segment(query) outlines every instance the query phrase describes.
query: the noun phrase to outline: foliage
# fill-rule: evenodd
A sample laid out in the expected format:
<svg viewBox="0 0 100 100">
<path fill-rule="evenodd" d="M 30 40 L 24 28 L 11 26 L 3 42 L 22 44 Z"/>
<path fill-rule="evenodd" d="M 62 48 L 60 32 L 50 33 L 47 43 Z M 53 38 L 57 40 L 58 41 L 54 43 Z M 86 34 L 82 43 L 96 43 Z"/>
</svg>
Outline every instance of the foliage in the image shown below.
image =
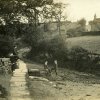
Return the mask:
<svg viewBox="0 0 100 100">
<path fill-rule="evenodd" d="M 83 18 L 78 21 L 78 22 L 81 26 L 85 26 L 86 24 L 86 20 Z"/>
<path fill-rule="evenodd" d="M 57 22 L 65 19 L 65 16 L 63 15 L 64 9 L 66 5 L 62 3 L 53 3 L 50 5 L 45 6 L 47 5 L 45 5 L 43 6 L 42 13 L 44 21 L 48 20 L 49 21 L 57 21 Z"/>
<path fill-rule="evenodd" d="M 82 33 L 86 31 L 86 21 L 83 17 L 83 19 L 81 19 L 74 24 L 77 24 L 73 26 L 75 27 L 69 29 L 69 31 L 68 29 L 66 34 L 70 37 L 82 36 L 84 34 Z"/>
<path fill-rule="evenodd" d="M 5 88 L 0 85 L 0 93 L 1 91 L 0 96 L 1 98 L 5 98 L 8 94 Z"/>
<path fill-rule="evenodd" d="M 53 3 L 53 0 L 15 0 L 17 1 L 11 0 L 0 0 L 0 18 L 1 18 L 3 22 L 1 22 L 0 29 L 0 34 L 7 35 L 13 37 L 19 37 L 23 36 L 24 41 L 26 41 L 30 46 L 31 44 L 32 48 L 37 48 L 38 43 L 37 42 L 41 37 L 42 39 L 42 35 L 38 32 L 38 27 L 39 19 L 43 17 L 46 19 L 50 19 L 49 15 L 52 16 L 56 17 L 60 14 L 61 17 L 62 9 L 62 4 L 57 4 Z M 43 16 L 48 15 L 48 18 Z M 50 9 L 48 8 L 51 7 Z M 47 10 L 48 9 L 50 10 Z"/>
<path fill-rule="evenodd" d="M 0 52 L 3 52 L 1 53 L 0 53 L 0 57 L 7 57 L 9 53 L 11 53 L 13 50 L 13 39 L 10 37 L 2 35 L 0 35 Z"/>
<path fill-rule="evenodd" d="M 38 8 L 42 8 L 42 7 L 45 3 L 45 5 L 49 4 L 48 5 L 52 4 L 53 1 L 51 0 L 0 0 L 0 34 L 4 35 L 5 37 L 7 36 L 8 38 L 12 37 L 12 38 L 24 36 L 28 38 L 27 39 L 25 38 L 27 41 L 25 42 L 30 42 L 30 44 L 31 46 L 35 44 L 36 44 L 37 40 L 39 34 L 37 34 L 37 29 L 38 19 L 40 18 L 38 18 L 40 11 Z M 12 45 L 8 44 L 11 42 L 9 38 L 7 43 L 7 41 L 5 42 L 1 42 L 0 47 L 1 47 L 0 51 L 3 52 L 4 55 L 3 56 L 7 55 L 11 50 L 9 49 L 12 49 L 13 45 Z M 13 42 L 11 43 L 13 44 Z M 2 54 L 1 55 L 2 57 Z"/>
<path fill-rule="evenodd" d="M 58 63 L 62 63 L 66 58 L 67 51 L 67 47 L 64 46 L 64 41 L 58 34 L 57 36 L 51 39 L 50 40 L 46 39 L 41 40 L 41 42 L 38 42 L 37 45 L 35 45 L 34 49 L 33 47 L 30 53 L 30 57 L 29 55 L 28 58 L 31 58 L 39 62 L 45 63 L 44 62 L 46 59 L 49 60 L 49 63 L 52 63 L 54 59 L 56 59 L 60 62 Z"/>
<path fill-rule="evenodd" d="M 3 21 L 4 22 L 0 24 L 4 24 L 9 27 L 14 29 L 17 28 L 15 29 L 20 30 L 20 27 L 19 27 L 21 23 L 26 23 L 23 21 L 27 20 L 29 24 L 30 23 L 34 23 L 33 24 L 35 27 L 38 21 L 38 16 L 40 12 L 38 8 L 41 8 L 44 4 L 48 4 L 48 5 L 52 3 L 54 1 L 50 0 L 15 0 L 17 1 L 11 0 L 0 0 L 0 17 Z M 20 33 L 18 30 L 16 34 L 20 34 Z M 13 34 L 12 32 L 12 34 L 10 33 L 12 36 Z M 5 31 L 7 32 L 6 28 Z"/>
<path fill-rule="evenodd" d="M 68 33 L 66 33 L 68 37 L 76 37 L 84 35 L 83 34 L 83 29 L 80 27 L 76 29 L 71 29 L 66 32 Z"/>
<path fill-rule="evenodd" d="M 80 71 L 85 72 L 95 73 L 96 75 L 95 71 L 100 71 L 99 67 L 100 65 L 98 62 L 99 62 L 100 58 L 100 57 L 90 57 L 93 55 L 91 54 L 86 50 L 81 47 L 76 47 L 78 46 L 71 48 L 68 53 L 67 55 L 68 59 L 67 64 L 68 68 Z"/>
</svg>

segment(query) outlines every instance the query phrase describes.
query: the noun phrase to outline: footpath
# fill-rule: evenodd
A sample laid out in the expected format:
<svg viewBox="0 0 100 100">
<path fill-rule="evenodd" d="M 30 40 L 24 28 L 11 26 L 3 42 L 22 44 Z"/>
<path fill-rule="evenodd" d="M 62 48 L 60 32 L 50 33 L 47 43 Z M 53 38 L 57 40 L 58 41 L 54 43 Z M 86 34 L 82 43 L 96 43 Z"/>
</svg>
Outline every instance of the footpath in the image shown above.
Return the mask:
<svg viewBox="0 0 100 100">
<path fill-rule="evenodd" d="M 23 61 L 19 61 L 18 63 L 19 69 L 16 69 L 13 73 L 13 75 L 10 81 L 10 91 L 9 95 L 8 100 L 33 100 L 35 99 L 31 99 L 30 93 L 28 89 L 26 78 L 27 73 L 28 71 L 26 65 Z"/>
</svg>

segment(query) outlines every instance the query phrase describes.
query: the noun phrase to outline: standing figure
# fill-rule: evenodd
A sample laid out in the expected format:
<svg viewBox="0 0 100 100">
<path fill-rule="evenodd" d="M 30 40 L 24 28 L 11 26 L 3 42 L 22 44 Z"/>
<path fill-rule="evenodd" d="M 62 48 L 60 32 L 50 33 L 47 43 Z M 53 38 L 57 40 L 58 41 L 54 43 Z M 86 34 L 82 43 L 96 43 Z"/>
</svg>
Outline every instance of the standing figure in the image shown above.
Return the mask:
<svg viewBox="0 0 100 100">
<path fill-rule="evenodd" d="M 44 68 L 45 70 L 48 69 L 48 61 L 46 60 L 44 64 Z"/>
<path fill-rule="evenodd" d="M 44 64 L 44 69 L 46 73 L 44 74 L 49 75 L 50 73 L 50 71 L 48 65 L 48 61 L 46 60 Z"/>
<path fill-rule="evenodd" d="M 17 48 L 17 46 L 14 46 L 13 49 L 13 53 L 14 55 L 18 55 Z"/>
<path fill-rule="evenodd" d="M 58 67 L 58 63 L 57 60 L 54 60 L 54 70 L 57 76 L 58 72 L 57 74 Z"/>
<path fill-rule="evenodd" d="M 11 68 L 12 72 L 16 69 L 18 68 L 17 63 L 18 57 L 12 53 L 11 53 L 10 57 L 11 65 L 12 63 Z"/>
</svg>

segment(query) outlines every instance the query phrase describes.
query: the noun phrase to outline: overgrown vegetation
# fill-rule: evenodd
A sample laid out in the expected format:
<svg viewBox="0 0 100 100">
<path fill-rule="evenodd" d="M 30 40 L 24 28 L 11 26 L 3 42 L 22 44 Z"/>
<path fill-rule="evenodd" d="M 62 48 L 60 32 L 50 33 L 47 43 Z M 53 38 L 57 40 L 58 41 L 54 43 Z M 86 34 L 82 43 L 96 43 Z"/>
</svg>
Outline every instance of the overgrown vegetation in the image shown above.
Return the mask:
<svg viewBox="0 0 100 100">
<path fill-rule="evenodd" d="M 70 68 L 75 69 L 81 71 L 89 71 L 90 66 L 91 62 L 91 60 L 88 54 L 90 53 L 86 50 L 80 47 L 74 47 L 72 48 L 71 49 L 68 54 L 68 59 L 71 65 L 70 64 Z"/>
<path fill-rule="evenodd" d="M 77 37 L 77 36 L 82 36 L 84 31 L 85 32 L 86 31 L 86 20 L 83 18 L 76 22 L 76 26 L 68 30 L 66 34 L 68 35 L 68 37 Z M 77 26 L 77 27 L 76 26 Z"/>
<path fill-rule="evenodd" d="M 87 50 L 86 50 L 81 47 L 76 46 L 70 49 L 66 48 L 68 47 L 64 45 L 64 41 L 62 41 L 61 37 L 57 36 L 59 37 L 56 37 L 52 39 L 47 41 L 48 40 L 44 40 L 37 45 L 37 48 L 33 48 L 30 53 L 30 55 L 28 55 L 28 58 L 34 59 L 36 61 L 42 63 L 44 63 L 45 60 L 48 60 L 49 62 L 49 64 L 53 64 L 54 59 L 57 59 L 58 61 L 59 68 L 60 67 L 62 67 L 75 70 L 85 72 L 93 73 L 97 74 L 96 71 L 100 71 L 99 67 L 100 65 L 99 63 L 100 57 L 95 56 Z"/>
<path fill-rule="evenodd" d="M 84 50 L 83 48 L 77 47 L 73 48 L 70 50 L 67 49 L 66 43 L 62 36 L 60 22 L 65 19 L 63 15 L 63 9 L 65 5 L 64 5 L 61 3 L 54 3 L 53 0 L 15 0 L 17 1 L 11 0 L 0 0 L 0 15 L 1 13 L 0 19 L 1 17 L 0 24 L 0 34 L 4 35 L 3 39 L 3 42 L 1 39 L 0 48 L 0 52 L 3 52 L 0 54 L 1 58 L 3 56 L 7 56 L 9 52 L 12 52 L 13 43 L 15 38 L 19 38 L 19 37 L 26 43 L 30 46 L 31 46 L 31 51 L 28 55 L 28 58 L 34 59 L 36 61 L 43 63 L 47 59 L 52 64 L 54 59 L 57 59 L 60 67 L 65 67 L 75 69 L 81 71 L 90 71 L 92 68 L 93 62 L 89 56 L 88 55 L 88 51 Z M 39 28 L 38 30 L 38 25 L 40 24 L 40 20 L 41 18 L 41 22 L 45 24 L 45 23 L 50 21 L 51 22 L 56 21 L 58 25 L 58 35 L 55 36 L 51 38 L 52 37 L 43 37 L 45 36 L 45 32 L 40 32 Z M 85 19 L 80 19 L 82 20 L 78 21 L 79 26 L 77 29 L 73 30 L 69 30 L 70 36 L 72 37 L 75 32 L 76 32 L 75 36 L 80 35 L 81 32 L 84 32 L 86 23 Z M 94 65 L 96 64 L 95 62 Z M 90 67 L 91 65 L 91 69 Z"/>
<path fill-rule="evenodd" d="M 63 9 L 63 4 L 61 3 L 54 3 L 53 0 L 22 0 L 15 0 L 17 1 L 11 0 L 0 0 L 0 34 L 5 35 L 3 36 L 7 35 L 9 38 L 10 36 L 15 39 L 21 37 L 19 38 L 25 37 L 26 42 L 33 48 L 37 48 L 38 43 L 36 42 L 41 38 L 37 38 L 41 36 L 42 35 L 38 34 L 38 26 L 40 22 L 44 23 L 50 21 L 57 20 L 57 23 L 58 21 L 60 25 L 60 22 L 63 16 L 62 17 Z M 3 50 L 6 51 L 6 49 Z M 41 22 L 40 20 L 41 18 Z M 55 9 L 57 10 L 54 10 Z M 9 43 L 9 40 L 8 41 Z"/>
<path fill-rule="evenodd" d="M 6 98 L 6 97 L 8 94 L 5 88 L 0 85 L 0 98 Z"/>
<path fill-rule="evenodd" d="M 1 54 L 0 52 L 0 57 L 8 57 L 8 54 L 12 52 L 13 52 L 13 45 L 14 41 L 13 43 L 13 38 L 8 36 L 0 35 L 0 50 Z"/>
<path fill-rule="evenodd" d="M 49 60 L 51 62 L 53 61 L 51 60 L 58 59 L 60 62 L 62 60 L 63 61 L 65 57 L 67 52 L 66 53 L 67 49 L 68 48 L 64 47 L 64 40 L 63 42 L 61 38 L 58 34 L 58 36 L 53 38 L 49 40 L 47 40 L 45 39 L 40 42 L 35 46 L 37 47 L 32 48 L 31 52 L 30 53 L 31 56 L 34 60 L 34 58 L 38 60 L 36 61 L 39 61 L 43 63 L 45 59 L 46 61 L 46 59 Z"/>
<path fill-rule="evenodd" d="M 100 70 L 99 65 L 100 67 L 100 62 L 99 64 L 100 59 L 100 55 L 91 53 L 87 50 L 86 50 L 81 47 L 80 47 L 74 46 L 76 47 L 73 47 L 69 50 L 68 51 L 67 56 L 66 54 L 67 58 L 66 63 L 65 63 L 67 68 L 72 69 L 79 71 L 93 73 L 97 75 L 98 75 L 98 73 Z"/>
</svg>

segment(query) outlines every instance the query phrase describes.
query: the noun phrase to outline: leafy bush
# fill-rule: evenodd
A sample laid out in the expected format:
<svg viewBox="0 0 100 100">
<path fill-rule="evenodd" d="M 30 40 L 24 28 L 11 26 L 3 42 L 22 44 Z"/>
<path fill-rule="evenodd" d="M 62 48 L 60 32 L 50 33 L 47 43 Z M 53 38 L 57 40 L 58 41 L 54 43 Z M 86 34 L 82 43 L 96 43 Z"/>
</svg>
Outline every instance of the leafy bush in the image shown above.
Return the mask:
<svg viewBox="0 0 100 100">
<path fill-rule="evenodd" d="M 69 51 L 68 55 L 69 57 L 70 67 L 73 69 L 81 71 L 91 71 L 92 63 L 92 61 L 89 55 L 89 52 L 86 50 L 80 47 L 74 47 Z"/>
<path fill-rule="evenodd" d="M 3 57 L 7 57 L 7 55 L 13 51 L 13 45 L 12 38 L 11 38 L 7 36 L 0 36 L 0 50 L 1 54 L 0 52 L 0 57 L 5 56 Z"/>
<path fill-rule="evenodd" d="M 67 53 L 68 51 L 64 40 L 59 36 L 55 38 L 50 41 L 48 52 L 51 54 L 52 54 L 52 59 L 51 57 L 52 60 L 57 59 L 59 63 L 60 66 L 63 66 L 63 63 L 66 61 L 67 57 Z"/>
<path fill-rule="evenodd" d="M 58 59 L 60 63 L 61 62 L 66 58 L 67 49 L 64 45 L 64 41 L 58 34 L 57 36 L 53 38 L 48 40 L 49 39 L 44 39 L 40 42 L 37 42 L 37 44 L 32 46 L 32 49 L 28 57 L 29 58 L 30 57 L 35 60 L 38 61 L 42 62 L 42 64 L 45 60 L 46 59 L 50 60 L 49 61 L 49 62 L 53 62 L 54 59 Z M 44 55 L 46 54 L 49 56 Z"/>
<path fill-rule="evenodd" d="M 5 88 L 0 85 L 0 93 L 1 91 L 0 96 L 1 98 L 5 98 L 8 94 Z"/>
</svg>

